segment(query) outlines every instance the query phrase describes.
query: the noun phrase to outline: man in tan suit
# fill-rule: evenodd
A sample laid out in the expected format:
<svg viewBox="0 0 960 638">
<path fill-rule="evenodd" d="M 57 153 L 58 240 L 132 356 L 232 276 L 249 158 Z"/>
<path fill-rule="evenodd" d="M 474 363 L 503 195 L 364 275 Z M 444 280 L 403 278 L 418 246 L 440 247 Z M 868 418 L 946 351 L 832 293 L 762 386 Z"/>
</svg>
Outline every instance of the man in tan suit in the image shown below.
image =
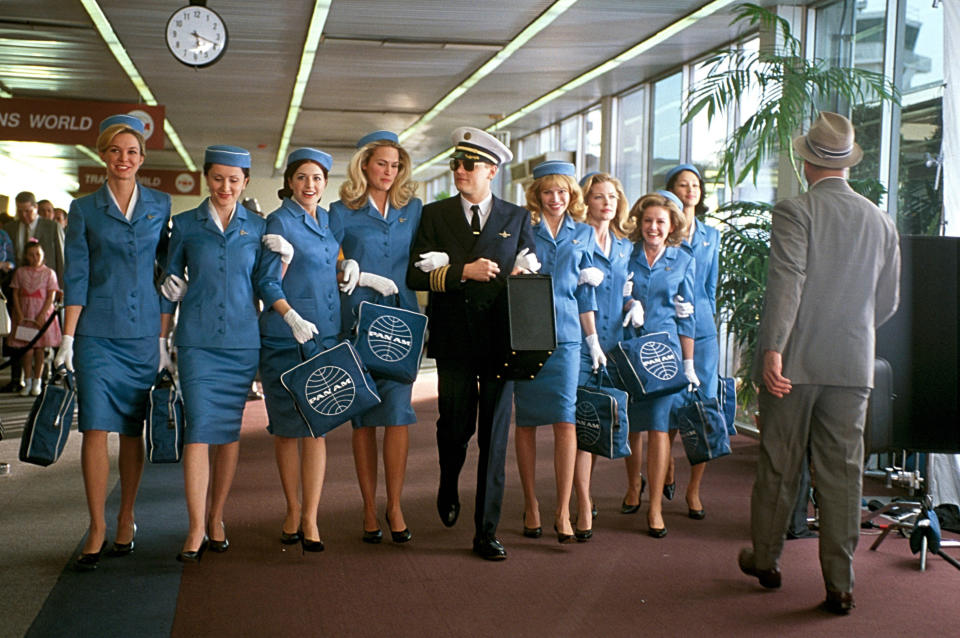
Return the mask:
<svg viewBox="0 0 960 638">
<path fill-rule="evenodd" d="M 794 152 L 803 159 L 808 192 L 780 203 L 774 208 L 767 286 L 761 319 L 755 380 L 760 386 L 760 453 L 751 506 L 752 548 L 740 551 L 739 567 L 769 589 L 781 586 L 779 560 L 798 488 L 804 455 L 808 445 L 816 476 L 820 521 L 820 561 L 827 592 L 824 608 L 845 615 L 854 606 L 852 560 L 859 534 L 865 410 L 873 382 L 876 328 L 893 315 L 898 304 L 900 261 L 897 230 L 890 218 L 869 201 L 853 191 L 846 181 L 846 169 L 858 163 L 863 156 L 848 118 L 823 111 L 806 135 L 794 139 Z"/>
</svg>

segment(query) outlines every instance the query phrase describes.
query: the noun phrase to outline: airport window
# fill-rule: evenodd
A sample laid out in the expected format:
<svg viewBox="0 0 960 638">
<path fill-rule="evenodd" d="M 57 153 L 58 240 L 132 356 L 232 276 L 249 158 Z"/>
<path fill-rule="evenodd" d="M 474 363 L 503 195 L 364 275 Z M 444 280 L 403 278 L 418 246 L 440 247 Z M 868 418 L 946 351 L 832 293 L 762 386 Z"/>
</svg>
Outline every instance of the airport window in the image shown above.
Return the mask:
<svg viewBox="0 0 960 638">
<path fill-rule="evenodd" d="M 646 87 L 637 90 L 622 96 L 619 101 L 619 116 L 618 129 L 619 133 L 618 150 L 618 176 L 622 183 L 630 205 L 645 192 L 644 170 L 646 147 L 645 141 L 646 115 Z"/>
<path fill-rule="evenodd" d="M 600 160 L 602 133 L 602 124 L 601 109 L 597 107 L 586 112 L 584 116 L 584 132 L 582 150 L 582 158 L 581 175 L 600 170 Z"/>
<path fill-rule="evenodd" d="M 719 160 L 728 135 L 728 119 L 725 114 L 716 114 L 708 125 L 707 111 L 701 111 L 690 123 L 690 162 L 699 168 L 706 184 L 706 196 L 705 203 L 711 210 L 715 210 L 721 202 L 726 201 L 727 198 L 722 184 L 714 183 L 719 165 Z M 709 69 L 707 65 L 701 63 L 693 66 L 691 84 L 695 84 L 705 77 Z"/>
<path fill-rule="evenodd" d="M 681 161 L 681 145 L 680 141 L 682 110 L 682 73 L 678 72 L 653 84 L 653 102 L 650 167 L 650 185 L 662 185 L 667 171 Z"/>
</svg>

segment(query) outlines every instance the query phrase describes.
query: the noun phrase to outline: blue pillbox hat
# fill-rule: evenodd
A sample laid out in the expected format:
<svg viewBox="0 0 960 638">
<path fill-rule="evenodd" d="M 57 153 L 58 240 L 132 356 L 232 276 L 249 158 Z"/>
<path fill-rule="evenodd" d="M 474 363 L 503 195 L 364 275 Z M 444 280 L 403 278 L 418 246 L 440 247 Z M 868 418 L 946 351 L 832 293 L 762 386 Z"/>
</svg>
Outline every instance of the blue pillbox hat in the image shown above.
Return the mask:
<svg viewBox="0 0 960 638">
<path fill-rule="evenodd" d="M 677 206 L 680 211 L 684 211 L 684 207 L 678 196 L 672 192 L 667 190 L 659 190 L 655 192 L 660 195 L 673 202 Z"/>
<path fill-rule="evenodd" d="M 204 164 L 218 164 L 226 166 L 233 166 L 241 168 L 250 168 L 251 164 L 251 160 L 250 153 L 245 149 L 239 147 L 227 145 L 213 145 L 206 148 L 204 159 Z"/>
<path fill-rule="evenodd" d="M 370 143 L 381 140 L 387 140 L 397 144 L 399 144 L 398 136 L 394 132 L 383 130 L 377 130 L 366 135 L 359 140 L 355 146 L 359 149 Z"/>
<path fill-rule="evenodd" d="M 100 123 L 99 132 L 101 133 L 111 126 L 116 125 L 124 125 L 136 131 L 142 135 L 145 133 L 145 127 L 143 122 L 138 118 L 134 116 L 125 114 L 116 114 L 106 118 Z"/>
<path fill-rule="evenodd" d="M 694 165 L 690 164 L 680 164 L 671 169 L 667 173 L 665 179 L 665 183 L 669 183 L 670 179 L 675 175 L 680 172 L 685 171 L 689 171 L 695 173 L 702 181 L 702 176 L 698 169 Z"/>
<path fill-rule="evenodd" d="M 296 149 L 289 154 L 287 160 L 287 166 L 295 162 L 303 160 L 309 160 L 315 162 L 321 166 L 327 171 L 330 171 L 332 164 L 332 156 L 324 151 L 312 148 L 305 147 Z"/>
<path fill-rule="evenodd" d="M 576 171 L 575 167 L 572 163 L 562 161 L 553 160 L 540 163 L 533 170 L 533 176 L 535 180 L 547 175 L 565 175 L 575 178 Z"/>
<path fill-rule="evenodd" d="M 601 173 L 595 171 L 586 174 L 582 178 L 579 183 L 581 188 L 585 188 L 587 181 L 592 177 Z"/>
</svg>

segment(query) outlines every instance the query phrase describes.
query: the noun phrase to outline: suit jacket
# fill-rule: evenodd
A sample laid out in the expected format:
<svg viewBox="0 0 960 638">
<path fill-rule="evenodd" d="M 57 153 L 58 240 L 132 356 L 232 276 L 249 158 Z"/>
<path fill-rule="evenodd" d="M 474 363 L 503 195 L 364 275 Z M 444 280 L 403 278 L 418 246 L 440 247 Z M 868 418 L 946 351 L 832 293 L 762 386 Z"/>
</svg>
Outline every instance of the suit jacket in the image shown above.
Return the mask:
<svg viewBox="0 0 960 638">
<path fill-rule="evenodd" d="M 131 220 L 127 220 L 114 202 L 105 183 L 99 190 L 71 202 L 65 245 L 64 304 L 83 306 L 76 330 L 77 335 L 110 338 L 137 338 L 160 335 L 160 297 L 154 278 L 156 265 L 164 263 L 168 237 L 171 200 L 169 195 L 141 185 Z"/>
<path fill-rule="evenodd" d="M 58 281 L 62 282 L 64 262 L 64 232 L 62 227 L 55 221 L 39 217 L 33 235 L 39 242 L 45 254 L 45 264 L 57 273 Z M 23 265 L 22 255 L 25 246 L 21 235 L 22 221 L 14 220 L 6 225 L 4 229 L 9 235 L 13 243 L 15 254 L 18 258 L 17 265 Z"/>
<path fill-rule="evenodd" d="M 506 279 L 512 270 L 517 253 L 526 247 L 535 254 L 536 250 L 529 212 L 525 209 L 494 197 L 489 217 L 476 241 L 464 216 L 460 195 L 424 205 L 420 224 L 412 246 L 407 274 L 407 285 L 414 290 L 430 290 L 427 314 L 430 319 L 430 333 L 428 355 L 435 358 L 455 357 L 461 358 L 478 356 L 487 359 L 497 331 L 504 328 L 493 307 L 505 288 Z M 491 282 L 462 281 L 463 266 L 479 258 L 486 258 L 496 262 L 501 270 Z M 414 266 L 420 254 L 430 251 L 446 252 L 450 259 L 450 264 L 426 274 Z"/>
<path fill-rule="evenodd" d="M 875 350 L 875 329 L 894 314 L 899 301 L 900 256 L 897 231 L 892 220 L 872 203 L 852 190 L 843 178 L 828 178 L 816 183 L 804 194 L 777 204 L 774 209 L 767 283 L 759 335 L 758 360 L 767 349 L 782 353 L 783 375 L 794 384 L 812 384 L 872 388 Z M 754 365 L 754 377 L 758 382 L 762 376 L 762 365 Z"/>
</svg>

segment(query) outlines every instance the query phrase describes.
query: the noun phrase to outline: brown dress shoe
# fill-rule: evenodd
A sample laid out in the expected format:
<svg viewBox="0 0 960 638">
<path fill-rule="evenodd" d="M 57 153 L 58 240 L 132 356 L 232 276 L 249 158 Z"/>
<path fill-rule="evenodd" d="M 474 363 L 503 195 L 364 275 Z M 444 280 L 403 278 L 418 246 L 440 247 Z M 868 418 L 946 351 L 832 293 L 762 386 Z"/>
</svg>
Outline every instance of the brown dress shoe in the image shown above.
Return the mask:
<svg viewBox="0 0 960 638">
<path fill-rule="evenodd" d="M 738 563 L 742 572 L 758 579 L 761 586 L 770 589 L 778 589 L 781 585 L 781 572 L 778 568 L 763 570 L 755 568 L 753 551 L 749 548 L 745 548 L 740 551 L 738 558 Z"/>
<path fill-rule="evenodd" d="M 823 608 L 831 613 L 839 615 L 846 615 L 856 606 L 853 597 L 852 592 L 843 592 L 827 589 L 826 599 L 823 604 Z"/>
</svg>

